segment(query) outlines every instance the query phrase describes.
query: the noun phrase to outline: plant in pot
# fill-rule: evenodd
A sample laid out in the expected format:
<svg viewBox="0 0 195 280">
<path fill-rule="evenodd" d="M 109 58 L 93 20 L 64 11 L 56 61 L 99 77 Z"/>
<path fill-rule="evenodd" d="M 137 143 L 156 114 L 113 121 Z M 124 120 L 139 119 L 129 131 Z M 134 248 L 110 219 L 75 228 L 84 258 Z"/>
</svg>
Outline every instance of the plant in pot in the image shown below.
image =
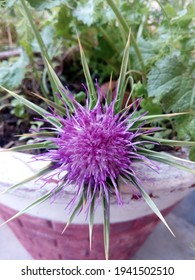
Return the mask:
<svg viewBox="0 0 195 280">
<path fill-rule="evenodd" d="M 195 142 L 161 138 L 155 135 L 161 135 L 164 128 L 158 121 L 178 118 L 182 116 L 189 116 L 191 112 L 185 112 L 149 115 L 140 109 L 143 99 L 135 97 L 133 80 L 129 72 L 129 54 L 131 39 L 139 57 L 140 53 L 134 37 L 130 31 L 124 51 L 120 72 L 115 92 L 112 91 L 112 79 L 105 94 L 98 85 L 94 86 L 84 52 L 80 43 L 79 44 L 82 64 L 86 80 L 86 98 L 84 104 L 78 103 L 68 89 L 64 88 L 51 66 L 36 28 L 31 19 L 32 26 L 43 51 L 43 58 L 53 85 L 56 90 L 54 101 L 41 97 L 50 107 L 46 110 L 8 89 L 2 88 L 26 106 L 38 113 L 46 126 L 29 134 L 36 142 L 11 149 L 12 151 L 43 150 L 41 154 L 31 157 L 24 155 L 25 162 L 31 160 L 28 165 L 33 175 L 2 191 L 12 205 L 15 202 L 8 193 L 12 191 L 17 193 L 19 205 L 22 200 L 20 190 L 23 186 L 29 200 L 29 192 L 38 197 L 28 205 L 18 212 L 1 207 L 1 212 L 13 228 L 18 236 L 35 258 L 63 259 L 100 259 L 104 258 L 121 259 L 129 257 L 142 243 L 151 231 L 159 218 L 170 231 L 174 235 L 161 213 L 167 214 L 177 202 L 189 191 L 194 179 L 194 164 L 188 160 L 185 153 L 177 153 L 172 150 L 167 153 L 161 151 L 164 146 L 195 146 Z M 124 103 L 126 91 L 129 81 L 131 86 L 131 92 Z M 33 209 L 38 209 L 34 217 L 23 213 Z M 30 15 L 24 1 L 22 1 L 29 19 Z M 112 1 L 108 1 L 111 5 L 117 15 L 117 11 Z M 26 236 L 22 239 L 18 226 Z M 27 184 L 38 178 L 31 187 Z M 13 216 L 8 219 L 7 211 Z M 33 234 L 30 234 L 29 228 L 33 228 Z M 175 171 L 175 166 L 183 171 Z M 89 223 L 89 235 L 87 227 L 86 223 Z M 180 192 L 175 191 L 179 185 Z M 34 208 L 40 204 L 42 208 Z M 46 236 L 50 239 L 45 243 Z M 45 204 L 46 210 L 42 209 Z M 60 223 L 62 217 L 63 223 Z"/>
</svg>

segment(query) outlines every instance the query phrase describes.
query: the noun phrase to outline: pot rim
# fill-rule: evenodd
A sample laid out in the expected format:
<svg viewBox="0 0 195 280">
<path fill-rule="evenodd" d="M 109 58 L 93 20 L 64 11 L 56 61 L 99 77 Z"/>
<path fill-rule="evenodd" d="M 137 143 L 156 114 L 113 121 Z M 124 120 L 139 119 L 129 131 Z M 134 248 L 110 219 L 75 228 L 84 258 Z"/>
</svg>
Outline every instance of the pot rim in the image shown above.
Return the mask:
<svg viewBox="0 0 195 280">
<path fill-rule="evenodd" d="M 195 174 L 189 173 L 183 170 L 179 170 L 174 167 L 159 163 L 160 173 L 158 174 L 148 168 L 139 162 L 135 162 L 134 164 L 137 171 L 142 178 L 143 184 L 142 184 L 151 196 L 160 211 L 178 202 L 189 192 L 191 187 L 195 181 Z M 8 172 L 10 168 L 10 163 L 15 166 L 14 173 L 18 179 L 22 180 L 33 174 L 40 168 L 42 168 L 48 163 L 44 162 L 30 161 L 32 155 L 30 154 L 14 152 L 4 152 L 0 154 L 0 191 L 5 189 L 11 185 L 11 183 L 17 183 L 15 177 Z M 122 184 L 122 196 L 124 203 L 122 207 L 117 205 L 117 201 L 113 198 L 111 202 L 111 222 L 123 221 L 135 219 L 152 213 L 151 210 L 142 198 L 136 199 L 130 191 L 129 186 Z M 24 204 L 26 206 L 55 186 L 54 184 L 42 187 L 43 183 L 41 181 L 37 181 L 35 187 L 34 180 L 9 193 L 0 196 L 0 203 L 9 206 L 18 211 L 22 209 Z M 70 213 L 65 211 L 66 205 L 72 196 L 70 189 L 62 194 L 54 201 L 50 200 L 45 202 L 41 205 L 34 207 L 29 213 L 36 216 L 54 220 L 57 221 L 67 221 Z M 102 223 L 103 217 L 102 207 L 97 207 L 95 223 Z M 86 214 L 82 213 L 77 217 L 75 217 L 76 223 L 87 223 Z M 191 163 L 186 165 L 195 167 L 195 163 Z M 187 157 L 187 153 L 186 152 L 181 155 Z"/>
</svg>

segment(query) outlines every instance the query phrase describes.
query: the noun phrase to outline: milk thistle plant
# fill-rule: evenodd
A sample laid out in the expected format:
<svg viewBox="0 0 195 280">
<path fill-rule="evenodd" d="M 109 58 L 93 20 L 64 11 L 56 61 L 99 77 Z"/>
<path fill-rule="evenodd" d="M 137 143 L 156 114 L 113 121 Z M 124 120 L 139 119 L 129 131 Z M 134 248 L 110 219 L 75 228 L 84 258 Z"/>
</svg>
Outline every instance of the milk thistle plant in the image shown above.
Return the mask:
<svg viewBox="0 0 195 280">
<path fill-rule="evenodd" d="M 129 185 L 129 190 L 142 196 L 156 214 L 173 234 L 160 212 L 142 185 L 132 163 L 137 160 L 157 171 L 158 167 L 153 161 L 163 162 L 194 173 L 194 171 L 175 161 L 175 157 L 167 155 L 148 149 L 148 145 L 168 145 L 193 146 L 195 142 L 178 141 L 153 138 L 154 132 L 160 128 L 150 126 L 153 120 L 174 117 L 185 113 L 157 115 L 137 114 L 141 99 L 130 102 L 131 94 L 124 107 L 122 106 L 125 92 L 129 80 L 133 81 L 127 74 L 130 40 L 129 36 L 124 52 L 117 89 L 114 96 L 109 88 L 105 96 L 98 85 L 94 86 L 83 50 L 80 44 L 81 59 L 86 80 L 86 102 L 84 106 L 77 102 L 67 88 L 64 88 L 46 58 L 45 62 L 49 72 L 58 91 L 56 95 L 58 102 L 54 102 L 39 96 L 50 106 L 48 111 L 7 89 L 2 88 L 21 102 L 39 114 L 46 127 L 31 133 L 31 137 L 36 139 L 35 143 L 13 148 L 10 150 L 22 151 L 32 149 L 44 149 L 44 152 L 37 156 L 33 156 L 34 160 L 43 160 L 48 161 L 48 165 L 32 177 L 9 188 L 6 193 L 35 178 L 45 178 L 48 185 L 54 175 L 59 180 L 55 187 L 11 218 L 7 222 L 15 218 L 60 192 L 64 191 L 70 185 L 74 185 L 74 195 L 67 206 L 71 214 L 64 231 L 77 214 L 84 210 L 89 221 L 89 232 L 91 244 L 95 210 L 98 204 L 102 204 L 104 216 L 104 234 L 105 256 L 109 257 L 109 237 L 110 197 L 116 196 L 120 208 L 123 202 L 120 192 L 120 180 Z"/>
</svg>

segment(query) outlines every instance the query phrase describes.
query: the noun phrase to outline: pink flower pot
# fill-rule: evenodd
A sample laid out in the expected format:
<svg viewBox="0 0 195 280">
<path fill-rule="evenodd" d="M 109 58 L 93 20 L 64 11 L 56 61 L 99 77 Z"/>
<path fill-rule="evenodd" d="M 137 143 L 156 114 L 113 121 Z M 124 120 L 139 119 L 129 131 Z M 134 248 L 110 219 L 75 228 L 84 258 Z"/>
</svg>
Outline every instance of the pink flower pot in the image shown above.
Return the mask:
<svg viewBox="0 0 195 280">
<path fill-rule="evenodd" d="M 18 239 L 35 260 L 43 259 L 41 260 L 57 260 L 61 259 L 68 260 L 101 260 L 105 259 L 103 240 L 103 225 L 98 224 L 94 226 L 92 250 L 89 249 L 89 230 L 87 225 L 82 225 L 76 224 L 70 225 L 63 235 L 61 233 L 64 227 L 63 223 L 56 222 L 31 216 L 27 214 L 25 214 L 9 223 L 10 228 L 12 229 Z M 111 224 L 110 231 L 110 248 L 109 259 L 114 260 L 121 260 L 130 259 L 140 247 L 155 227 L 159 220 L 156 215 L 152 214 L 135 220 Z M 17 213 L 12 209 L 0 204 L 1 217 L 6 220 Z M 164 215 L 168 214 L 173 208 L 173 206 L 163 211 Z"/>
<path fill-rule="evenodd" d="M 61 234 L 69 216 L 65 208 L 72 195 L 71 190 L 67 190 L 53 203 L 48 201 L 32 209 L 28 214 L 24 214 L 8 224 L 18 238 L 34 259 L 67 259 L 71 260 L 92 259 L 105 259 L 103 241 L 103 222 L 102 208 L 98 207 L 96 211 L 94 228 L 93 233 L 92 250 L 89 249 L 89 231 L 86 218 L 84 214 L 75 217 L 73 224 L 68 227 L 64 234 Z M 115 197 L 111 202 L 110 252 L 109 259 L 130 259 L 143 243 L 159 221 L 158 217 L 153 214 L 151 210 L 142 198 L 138 199 L 134 197 L 130 191 L 128 186 L 121 186 L 122 196 L 124 203 L 122 207 L 117 205 Z M 188 173 L 160 163 L 160 172 L 158 175 L 138 162 L 134 165 L 143 180 L 143 185 L 164 216 L 171 211 L 178 202 L 189 193 L 195 181 L 195 174 Z M 31 156 L 27 154 L 17 153 L 0 153 L 0 191 L 5 189 L 11 185 L 24 179 L 33 174 L 40 168 L 44 166 L 45 162 L 29 162 Z M 6 220 L 49 190 L 52 186 L 40 188 L 44 183 L 39 181 L 29 183 L 12 192 L 6 194 L 0 197 L 0 216 Z"/>
</svg>

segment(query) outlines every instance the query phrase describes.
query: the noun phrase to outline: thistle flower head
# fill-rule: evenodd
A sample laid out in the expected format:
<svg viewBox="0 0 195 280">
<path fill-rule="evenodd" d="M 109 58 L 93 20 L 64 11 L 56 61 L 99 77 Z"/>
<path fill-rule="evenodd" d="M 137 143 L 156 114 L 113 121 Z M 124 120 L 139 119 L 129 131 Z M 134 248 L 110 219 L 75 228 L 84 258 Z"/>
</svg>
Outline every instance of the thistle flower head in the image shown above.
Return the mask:
<svg viewBox="0 0 195 280">
<path fill-rule="evenodd" d="M 119 190 L 118 182 L 120 177 L 131 180 L 131 176 L 137 179 L 131 163 L 136 159 L 147 161 L 145 157 L 137 152 L 137 147 L 142 145 L 145 142 L 140 140 L 140 135 L 148 133 L 148 131 L 141 132 L 141 128 L 143 124 L 135 130 L 131 129 L 135 122 L 143 117 L 135 118 L 134 113 L 136 112 L 141 100 L 137 100 L 122 113 L 115 113 L 115 98 L 109 105 L 105 102 L 100 101 L 100 93 L 98 93 L 99 97 L 94 109 L 90 109 L 87 104 L 84 108 L 71 97 L 75 107 L 73 115 L 68 114 L 64 119 L 55 112 L 50 116 L 57 118 L 61 125 L 57 132 L 57 137 L 49 139 L 55 144 L 56 148 L 49 150 L 43 157 L 53 162 L 58 174 L 66 174 L 60 179 L 68 184 L 72 184 L 76 186 L 76 193 L 75 197 L 72 201 L 73 205 L 76 199 L 85 192 L 89 208 L 93 197 L 103 195 L 109 203 L 109 195 L 116 195 L 119 204 L 122 204 L 122 201 Z"/>
</svg>

